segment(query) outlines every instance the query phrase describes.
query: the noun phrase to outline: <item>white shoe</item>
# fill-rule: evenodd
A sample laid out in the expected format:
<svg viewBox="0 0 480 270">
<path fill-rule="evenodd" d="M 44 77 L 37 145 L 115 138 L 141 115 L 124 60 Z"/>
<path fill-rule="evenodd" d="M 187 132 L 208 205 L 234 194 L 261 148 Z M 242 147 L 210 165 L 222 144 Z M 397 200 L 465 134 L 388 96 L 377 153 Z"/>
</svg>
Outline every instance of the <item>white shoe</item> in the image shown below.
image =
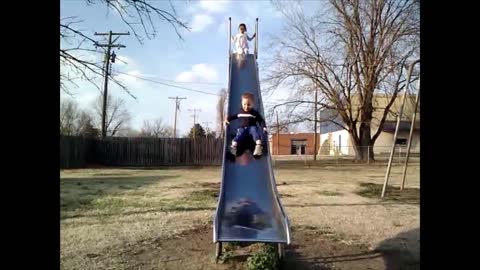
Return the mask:
<svg viewBox="0 0 480 270">
<path fill-rule="evenodd" d="M 258 144 L 255 147 L 253 155 L 256 156 L 261 156 L 262 154 L 262 145 Z"/>
<path fill-rule="evenodd" d="M 235 156 L 237 151 L 237 147 L 232 145 L 230 150 L 231 154 Z"/>
</svg>

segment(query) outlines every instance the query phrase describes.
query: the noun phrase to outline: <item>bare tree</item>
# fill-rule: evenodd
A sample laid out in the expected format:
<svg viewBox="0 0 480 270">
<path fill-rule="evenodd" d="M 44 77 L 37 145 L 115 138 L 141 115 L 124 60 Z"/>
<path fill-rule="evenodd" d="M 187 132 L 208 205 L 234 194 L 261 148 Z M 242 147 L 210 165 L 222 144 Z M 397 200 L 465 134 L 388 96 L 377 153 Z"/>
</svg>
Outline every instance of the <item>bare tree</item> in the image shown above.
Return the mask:
<svg viewBox="0 0 480 270">
<path fill-rule="evenodd" d="M 61 101 L 60 108 L 60 134 L 68 136 L 76 135 L 76 127 L 78 118 L 80 114 L 79 107 L 78 109 L 78 104 L 74 101 L 70 99 L 65 99 Z"/>
<path fill-rule="evenodd" d="M 161 135 L 163 136 L 161 137 L 174 137 L 174 131 L 173 127 L 169 126 L 164 126 L 164 127 L 163 131 Z"/>
<path fill-rule="evenodd" d="M 306 120 L 296 121 L 292 121 L 285 112 L 286 111 L 280 111 L 280 106 L 276 105 L 267 109 L 266 118 L 266 122 L 271 124 L 267 125 L 268 131 L 268 133 L 273 134 L 279 132 L 286 132 L 293 131 L 296 129 L 297 125 L 305 121 Z M 277 114 L 275 110 L 277 107 L 279 111 L 278 116 L 278 124 L 277 121 Z"/>
<path fill-rule="evenodd" d="M 217 102 L 217 130 L 220 138 L 223 138 L 225 132 L 223 124 L 225 119 L 226 119 L 227 99 L 227 90 L 224 88 L 222 88 L 219 93 L 219 98 Z"/>
<path fill-rule="evenodd" d="M 77 102 L 68 98 L 61 101 L 60 112 L 60 131 L 61 135 L 72 136 L 97 137 L 100 131 L 94 127 L 94 122 L 92 116 L 89 112 L 81 110 Z"/>
<path fill-rule="evenodd" d="M 391 107 L 400 91 L 405 87 L 405 66 L 419 53 L 419 2 L 411 0 L 327 0 L 328 10 L 322 15 L 319 11 L 310 17 L 298 9 L 286 8 L 284 3 L 273 2 L 287 17 L 286 29 L 280 35 L 274 38 L 274 43 L 271 47 L 274 51 L 274 55 L 267 64 L 268 69 L 267 81 L 272 85 L 266 92 L 271 94 L 280 86 L 289 86 L 294 90 L 291 95 L 285 102 L 277 105 L 289 106 L 292 120 L 297 121 L 313 121 L 315 100 L 311 98 L 316 88 L 319 94 L 318 110 L 330 111 L 327 118 L 321 116 L 321 121 L 328 121 L 349 131 L 354 146 L 357 160 L 366 160 L 370 148 L 370 158 L 373 158 L 373 146 L 381 131 Z M 375 106 L 373 97 L 378 94 L 382 94 L 390 98 L 386 106 L 380 108 Z M 376 131 L 371 129 L 377 127 Z"/>
<path fill-rule="evenodd" d="M 123 129 L 122 135 L 126 137 L 141 137 L 141 133 L 140 131 L 135 129 L 131 127 L 127 127 Z"/>
<path fill-rule="evenodd" d="M 124 100 L 120 98 L 116 98 L 109 94 L 107 98 L 106 115 L 106 126 L 107 136 L 111 136 L 120 135 L 117 133 L 121 132 L 128 127 L 131 117 L 130 113 L 127 108 Z M 101 130 L 102 116 L 103 99 L 103 95 L 99 95 L 97 99 L 93 103 L 94 116 L 97 127 Z"/>
<path fill-rule="evenodd" d="M 153 137 L 157 138 L 162 137 L 173 137 L 173 128 L 169 126 L 163 124 L 163 120 L 161 118 L 157 119 L 152 123 L 148 120 L 145 120 L 142 127 L 140 132 L 140 136 L 145 137 Z"/>
<path fill-rule="evenodd" d="M 61 40 L 60 57 L 61 68 L 60 79 L 61 89 L 65 92 L 70 94 L 69 89 L 71 85 L 78 86 L 75 82 L 78 79 L 83 79 L 89 81 L 98 88 L 98 78 L 103 76 L 103 63 L 95 60 L 96 58 L 103 59 L 99 55 L 105 53 L 101 50 L 95 49 L 96 40 L 90 37 L 82 30 L 75 26 L 82 21 L 76 17 L 65 17 L 60 19 L 60 36 Z M 85 0 L 88 5 L 92 6 L 106 6 L 112 11 L 118 14 L 128 28 L 135 36 L 141 44 L 145 38 L 151 39 L 157 36 L 158 32 L 156 26 L 158 22 L 166 22 L 170 24 L 180 39 L 183 39 L 178 29 L 189 29 L 186 24 L 179 19 L 175 9 L 171 1 L 168 1 L 169 7 L 158 7 L 167 3 L 163 1 L 143 0 Z M 109 74 L 109 79 L 119 86 L 133 97 L 126 87 L 111 74 Z"/>
<path fill-rule="evenodd" d="M 99 129 L 95 128 L 94 120 L 90 112 L 82 111 L 79 116 L 76 126 L 76 135 L 87 137 L 94 138 L 98 137 L 100 133 Z"/>
</svg>

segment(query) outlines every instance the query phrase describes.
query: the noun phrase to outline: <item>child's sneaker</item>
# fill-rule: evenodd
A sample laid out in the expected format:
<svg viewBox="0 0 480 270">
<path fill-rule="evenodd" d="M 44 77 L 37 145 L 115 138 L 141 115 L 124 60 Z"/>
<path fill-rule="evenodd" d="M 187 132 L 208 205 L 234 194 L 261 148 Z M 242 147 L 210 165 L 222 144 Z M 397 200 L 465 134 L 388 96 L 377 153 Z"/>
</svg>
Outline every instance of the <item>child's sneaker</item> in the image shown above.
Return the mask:
<svg viewBox="0 0 480 270">
<path fill-rule="evenodd" d="M 230 150 L 231 154 L 235 156 L 237 152 L 237 148 L 236 145 L 231 145 L 231 146 Z"/>
<path fill-rule="evenodd" d="M 253 155 L 256 156 L 261 156 L 262 154 L 262 145 L 258 144 L 255 147 L 255 149 Z"/>
</svg>

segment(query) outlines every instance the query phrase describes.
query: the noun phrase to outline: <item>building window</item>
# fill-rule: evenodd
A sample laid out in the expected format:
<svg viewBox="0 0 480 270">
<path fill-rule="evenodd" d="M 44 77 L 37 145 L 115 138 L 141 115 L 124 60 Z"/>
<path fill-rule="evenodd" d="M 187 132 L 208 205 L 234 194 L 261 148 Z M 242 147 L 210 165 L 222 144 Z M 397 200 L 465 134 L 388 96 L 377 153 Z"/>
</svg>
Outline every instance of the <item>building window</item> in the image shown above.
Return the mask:
<svg viewBox="0 0 480 270">
<path fill-rule="evenodd" d="M 403 138 L 397 138 L 396 141 L 396 145 L 406 145 L 407 143 L 407 139 Z"/>
<path fill-rule="evenodd" d="M 305 139 L 292 139 L 291 142 L 291 154 L 294 155 L 304 155 L 306 151 L 306 144 L 307 140 Z"/>
</svg>

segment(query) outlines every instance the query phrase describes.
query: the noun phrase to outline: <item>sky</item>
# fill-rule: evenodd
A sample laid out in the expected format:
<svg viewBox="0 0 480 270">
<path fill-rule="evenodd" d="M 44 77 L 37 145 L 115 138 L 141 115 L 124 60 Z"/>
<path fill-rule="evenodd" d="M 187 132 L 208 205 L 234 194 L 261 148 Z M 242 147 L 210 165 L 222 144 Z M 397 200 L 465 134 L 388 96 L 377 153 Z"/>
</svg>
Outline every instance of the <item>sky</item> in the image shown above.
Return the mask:
<svg viewBox="0 0 480 270">
<path fill-rule="evenodd" d="M 181 103 L 177 121 L 177 128 L 180 135 L 186 134 L 193 125 L 193 109 L 199 109 L 196 122 L 209 127 L 212 131 L 216 126 L 216 106 L 218 98 L 217 94 L 221 88 L 228 88 L 228 17 L 232 17 L 232 34 L 238 33 L 238 23 L 245 22 L 250 36 L 255 32 L 255 18 L 259 17 L 259 51 L 258 62 L 261 67 L 262 55 L 268 56 L 269 35 L 281 31 L 284 20 L 282 14 L 275 9 L 269 1 L 172 1 L 180 20 L 185 22 L 191 27 L 190 31 L 180 30 L 183 40 L 179 39 L 171 25 L 165 22 L 157 21 L 156 26 L 159 34 L 154 39 L 145 39 L 142 45 L 133 35 L 120 37 L 116 42 L 127 47 L 115 51 L 117 59 L 112 68 L 114 72 L 122 72 L 116 78 L 127 86 L 136 99 L 111 82 L 109 84 L 109 94 L 124 99 L 132 116 L 131 127 L 140 131 L 144 120 L 153 120 L 161 118 L 165 124 L 173 126 L 175 107 L 175 102 L 168 97 L 186 97 Z M 104 37 L 94 35 L 95 32 L 124 32 L 131 31 L 116 12 L 99 3 L 88 5 L 86 0 L 61 0 L 61 18 L 74 17 L 79 22 L 74 25 L 90 37 L 105 44 Z M 99 90 L 88 82 L 77 81 L 78 86 L 70 89 L 72 96 L 60 92 L 61 98 L 74 98 L 82 109 L 89 109 L 94 99 L 100 94 Z M 305 10 L 311 10 L 322 3 L 318 1 L 302 1 Z M 150 1 L 157 7 L 170 10 L 169 1 Z M 274 97 L 279 100 L 287 98 L 288 93 L 285 89 Z M 84 54 L 84 57 L 100 61 L 99 56 Z M 163 83 L 161 84 L 137 78 L 135 76 Z M 178 86 L 189 90 L 172 87 L 163 84 Z M 253 40 L 249 45 L 253 50 Z M 262 69 L 259 75 L 262 79 Z M 275 103 L 270 99 L 269 104 Z"/>
</svg>

